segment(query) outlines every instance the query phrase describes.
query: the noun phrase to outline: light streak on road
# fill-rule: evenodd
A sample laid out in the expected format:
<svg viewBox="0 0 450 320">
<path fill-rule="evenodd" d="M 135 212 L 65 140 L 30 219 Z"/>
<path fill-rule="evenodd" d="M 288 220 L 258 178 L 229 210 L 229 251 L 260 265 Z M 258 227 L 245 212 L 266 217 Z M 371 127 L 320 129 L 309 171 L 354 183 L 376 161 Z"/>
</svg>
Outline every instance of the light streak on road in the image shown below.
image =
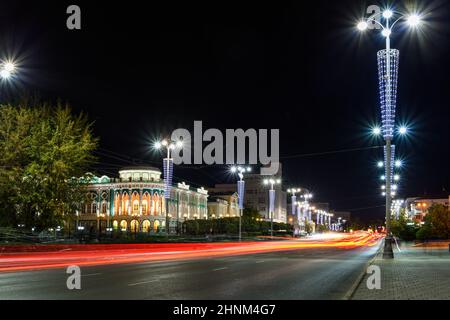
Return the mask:
<svg viewBox="0 0 450 320">
<path fill-rule="evenodd" d="M 201 259 L 225 256 L 263 253 L 275 251 L 282 251 L 315 248 L 326 248 L 349 249 L 365 246 L 374 246 L 382 236 L 361 231 L 350 234 L 335 233 L 322 237 L 314 237 L 296 240 L 285 240 L 219 243 L 181 243 L 159 244 L 103 244 L 60 245 L 26 246 L 6 247 L 0 248 L 3 252 L 0 256 L 0 272 L 14 271 L 37 270 L 53 268 L 62 268 L 70 265 L 87 266 L 126 263 L 135 263 L 155 261 Z M 10 252 L 5 253 L 6 249 Z"/>
</svg>

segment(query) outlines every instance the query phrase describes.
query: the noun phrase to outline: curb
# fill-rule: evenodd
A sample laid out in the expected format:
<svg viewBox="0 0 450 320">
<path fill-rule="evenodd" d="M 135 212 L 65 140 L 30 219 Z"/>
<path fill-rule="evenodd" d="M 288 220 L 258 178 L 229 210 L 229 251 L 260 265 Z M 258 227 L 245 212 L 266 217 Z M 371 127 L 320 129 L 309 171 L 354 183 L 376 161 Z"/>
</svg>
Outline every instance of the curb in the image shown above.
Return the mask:
<svg viewBox="0 0 450 320">
<path fill-rule="evenodd" d="M 371 265 L 378 256 L 382 250 L 384 242 L 384 238 L 383 237 L 382 245 L 380 245 L 378 249 L 374 255 L 365 265 L 362 272 L 361 273 L 351 287 L 347 292 L 342 299 L 345 300 L 351 300 L 362 281 L 363 280 L 366 273 L 367 268 Z"/>
</svg>

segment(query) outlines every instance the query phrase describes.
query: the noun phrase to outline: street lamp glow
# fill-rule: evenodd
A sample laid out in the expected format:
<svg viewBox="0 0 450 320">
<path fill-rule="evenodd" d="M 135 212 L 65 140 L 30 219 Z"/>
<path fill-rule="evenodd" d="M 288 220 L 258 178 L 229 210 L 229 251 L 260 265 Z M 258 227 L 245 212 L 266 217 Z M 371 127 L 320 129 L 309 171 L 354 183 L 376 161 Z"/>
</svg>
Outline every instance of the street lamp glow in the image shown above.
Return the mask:
<svg viewBox="0 0 450 320">
<path fill-rule="evenodd" d="M 418 26 L 420 24 L 421 20 L 420 16 L 416 14 L 412 14 L 407 18 L 407 22 L 409 26 L 414 27 Z"/>
<path fill-rule="evenodd" d="M 379 168 L 383 167 L 383 162 L 381 161 L 380 160 L 377 164 L 377 165 Z"/>
<path fill-rule="evenodd" d="M 381 175 L 380 179 L 383 180 L 385 180 L 385 176 L 383 175 Z"/>
<path fill-rule="evenodd" d="M 167 146 L 168 145 L 168 141 L 164 139 L 164 140 L 161 141 L 161 145 L 163 146 Z"/>
<path fill-rule="evenodd" d="M 397 174 L 395 175 L 394 176 L 394 181 L 398 181 L 400 178 L 401 177 Z"/>
<path fill-rule="evenodd" d="M 382 30 L 382 35 L 385 37 L 389 37 L 391 33 L 391 30 L 386 28 Z"/>
<path fill-rule="evenodd" d="M 409 129 L 405 126 L 401 126 L 399 129 L 399 133 L 402 135 L 406 134 L 408 130 Z"/>
<path fill-rule="evenodd" d="M 234 173 L 238 170 L 237 169 L 235 166 L 232 166 L 230 169 L 231 172 Z"/>
<path fill-rule="evenodd" d="M 381 130 L 380 127 L 375 127 L 372 129 L 372 133 L 375 135 L 377 135 L 381 134 Z"/>
<path fill-rule="evenodd" d="M 161 143 L 159 142 L 155 142 L 154 145 L 155 150 L 156 149 L 160 149 L 161 147 Z"/>
<path fill-rule="evenodd" d="M 361 21 L 357 24 L 357 28 L 361 31 L 363 31 L 367 29 L 368 27 L 368 25 L 366 21 Z"/>
<path fill-rule="evenodd" d="M 402 166 L 402 161 L 400 160 L 396 160 L 395 163 L 395 167 L 399 168 L 400 167 Z"/>
<path fill-rule="evenodd" d="M 382 14 L 385 19 L 388 19 L 392 17 L 393 16 L 393 12 L 391 10 L 387 9 L 382 13 L 384 14 Z"/>
<path fill-rule="evenodd" d="M 11 74 L 11 72 L 5 69 L 4 69 L 0 71 L 0 77 L 4 79 L 6 79 L 10 78 Z"/>
<path fill-rule="evenodd" d="M 15 68 L 15 64 L 11 62 L 6 62 L 4 65 L 4 70 L 8 71 L 9 72 L 13 72 Z"/>
</svg>

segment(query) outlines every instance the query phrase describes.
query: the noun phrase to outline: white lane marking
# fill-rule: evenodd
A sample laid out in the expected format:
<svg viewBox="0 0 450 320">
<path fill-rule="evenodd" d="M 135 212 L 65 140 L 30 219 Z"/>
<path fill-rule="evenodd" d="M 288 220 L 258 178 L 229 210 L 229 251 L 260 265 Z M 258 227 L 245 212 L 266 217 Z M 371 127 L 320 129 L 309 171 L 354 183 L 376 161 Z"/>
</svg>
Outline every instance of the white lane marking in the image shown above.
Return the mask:
<svg viewBox="0 0 450 320">
<path fill-rule="evenodd" d="M 254 263 L 262 263 L 266 261 L 261 260 L 263 261 L 257 261 Z"/>
<path fill-rule="evenodd" d="M 222 268 L 218 268 L 211 270 L 213 271 L 217 271 L 221 270 L 228 269 L 228 267 L 220 267 Z"/>
<path fill-rule="evenodd" d="M 83 274 L 81 275 L 85 277 L 90 276 L 101 275 L 101 273 L 93 273 L 91 274 Z"/>
<path fill-rule="evenodd" d="M 128 286 L 133 286 L 143 284 L 145 284 L 158 281 L 159 280 L 148 280 L 150 281 L 145 281 L 141 282 L 128 284 Z"/>
</svg>

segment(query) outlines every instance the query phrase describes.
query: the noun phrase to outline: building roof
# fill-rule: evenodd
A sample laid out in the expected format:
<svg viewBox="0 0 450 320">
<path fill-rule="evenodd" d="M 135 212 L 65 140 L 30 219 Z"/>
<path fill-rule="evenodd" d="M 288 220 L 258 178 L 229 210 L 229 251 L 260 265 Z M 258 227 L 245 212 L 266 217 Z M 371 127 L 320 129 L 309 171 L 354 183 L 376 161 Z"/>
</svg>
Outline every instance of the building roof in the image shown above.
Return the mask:
<svg viewBox="0 0 450 320">
<path fill-rule="evenodd" d="M 156 171 L 160 172 L 162 171 L 158 168 L 149 166 L 140 166 L 136 165 L 138 166 L 129 166 L 121 168 L 120 171 L 138 171 L 142 170 L 149 171 Z"/>
</svg>

